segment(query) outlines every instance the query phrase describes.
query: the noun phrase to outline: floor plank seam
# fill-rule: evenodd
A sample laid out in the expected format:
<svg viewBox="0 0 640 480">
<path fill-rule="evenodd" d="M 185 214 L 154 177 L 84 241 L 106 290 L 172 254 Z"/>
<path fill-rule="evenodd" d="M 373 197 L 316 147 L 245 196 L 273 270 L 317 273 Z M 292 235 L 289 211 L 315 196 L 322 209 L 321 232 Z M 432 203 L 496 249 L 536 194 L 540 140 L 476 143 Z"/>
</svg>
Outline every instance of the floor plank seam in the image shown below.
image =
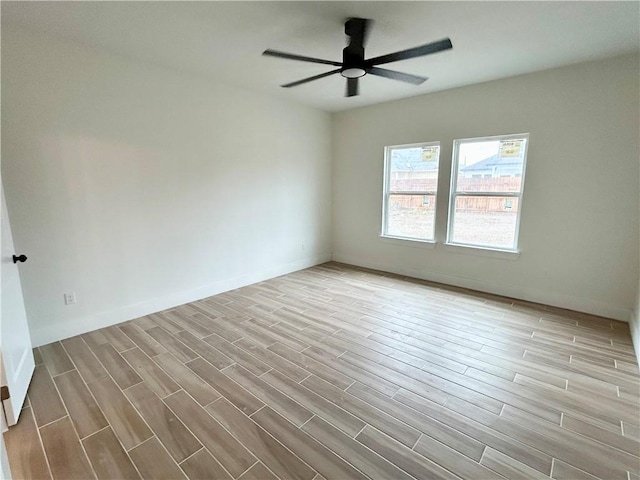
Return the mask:
<svg viewBox="0 0 640 480">
<path fill-rule="evenodd" d="M 57 384 L 52 377 L 52 382 L 59 398 L 67 414 L 67 417 L 75 433 L 84 454 L 87 462 L 95 478 L 98 478 L 94 467 L 91 462 L 84 445 L 79 434 L 76 426 L 69 412 L 68 406 L 66 404 L 63 397 L 60 392 Z M 75 366 L 75 363 L 67 351 L 66 353 L 74 364 Z M 62 347 L 65 351 L 67 350 L 61 341 Z M 84 382 L 84 378 L 79 374 L 80 379 Z M 46 455 L 46 449 L 44 449 L 45 453 Z M 76 369 L 77 371 L 77 364 Z M 86 388 L 86 381 L 85 386 Z"/>
<path fill-rule="evenodd" d="M 39 444 L 41 446 L 49 474 L 52 479 L 54 478 L 49 459 L 44 448 L 44 444 L 41 437 L 40 430 L 38 426 L 35 418 L 35 414 L 32 407 L 29 413 L 32 415 L 36 433 L 37 433 Z"/>
</svg>

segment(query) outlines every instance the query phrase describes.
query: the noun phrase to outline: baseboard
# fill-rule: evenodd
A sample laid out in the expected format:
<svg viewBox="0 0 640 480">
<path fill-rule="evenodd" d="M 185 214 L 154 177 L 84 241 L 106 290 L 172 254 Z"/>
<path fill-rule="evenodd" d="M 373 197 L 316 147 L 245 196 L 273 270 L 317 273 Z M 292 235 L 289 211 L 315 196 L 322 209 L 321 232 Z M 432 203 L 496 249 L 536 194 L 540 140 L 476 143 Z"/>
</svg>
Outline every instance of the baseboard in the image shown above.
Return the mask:
<svg viewBox="0 0 640 480">
<path fill-rule="evenodd" d="M 140 317 L 146 315 L 171 308 L 231 290 L 327 262 L 331 259 L 331 254 L 327 253 L 292 262 L 258 272 L 254 272 L 208 284 L 194 289 L 184 291 L 107 311 L 99 312 L 92 315 L 38 329 L 31 332 L 33 346 L 39 346 Z"/>
<path fill-rule="evenodd" d="M 405 267 L 354 256 L 333 253 L 332 257 L 334 261 L 357 266 L 379 270 L 445 284 L 528 301 L 556 307 L 563 308 L 627 322 L 631 315 L 631 309 L 596 301 L 590 299 L 559 294 L 554 292 L 537 290 L 492 282 L 437 272 L 431 272 L 416 268 Z"/>
</svg>

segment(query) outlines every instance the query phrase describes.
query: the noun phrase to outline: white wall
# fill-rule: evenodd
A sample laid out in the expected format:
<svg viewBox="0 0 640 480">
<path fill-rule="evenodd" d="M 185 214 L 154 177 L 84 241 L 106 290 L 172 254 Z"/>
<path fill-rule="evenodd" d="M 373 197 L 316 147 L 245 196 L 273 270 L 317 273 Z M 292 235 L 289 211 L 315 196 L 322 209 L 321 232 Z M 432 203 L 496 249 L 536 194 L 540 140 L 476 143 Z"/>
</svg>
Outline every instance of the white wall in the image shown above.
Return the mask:
<svg viewBox="0 0 640 480">
<path fill-rule="evenodd" d="M 639 141 L 637 56 L 625 56 L 598 62 L 587 63 L 336 113 L 333 124 L 333 256 L 335 260 L 603 315 L 628 321 L 637 294 L 638 264 Z M 439 189 L 448 191 L 453 139 L 530 132 L 530 141 L 520 234 L 520 257 L 515 261 L 448 251 L 440 245 L 433 249 L 416 248 L 404 242 L 389 242 L 378 237 L 381 221 L 383 159 L 383 146 L 440 140 L 442 145 Z M 440 202 L 436 210 L 441 242 L 446 226 L 447 204 Z"/>
<path fill-rule="evenodd" d="M 40 36 L 2 25 L 2 173 L 17 249 L 30 258 L 21 269 L 26 305 L 35 345 L 46 343 L 328 260 L 330 253 L 331 151 L 329 114 L 237 88 Z M 78 304 L 64 306 L 63 292 L 75 291 Z"/>
</svg>

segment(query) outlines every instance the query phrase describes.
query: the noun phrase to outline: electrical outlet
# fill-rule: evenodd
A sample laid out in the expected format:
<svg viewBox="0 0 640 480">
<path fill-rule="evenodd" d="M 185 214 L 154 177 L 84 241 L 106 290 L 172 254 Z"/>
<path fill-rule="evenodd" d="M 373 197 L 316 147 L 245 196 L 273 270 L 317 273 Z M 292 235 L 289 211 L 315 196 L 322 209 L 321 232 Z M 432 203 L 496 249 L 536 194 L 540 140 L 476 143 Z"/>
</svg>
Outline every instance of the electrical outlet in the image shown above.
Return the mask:
<svg viewBox="0 0 640 480">
<path fill-rule="evenodd" d="M 64 294 L 64 301 L 65 305 L 77 304 L 76 303 L 76 297 L 75 292 L 69 292 Z"/>
</svg>

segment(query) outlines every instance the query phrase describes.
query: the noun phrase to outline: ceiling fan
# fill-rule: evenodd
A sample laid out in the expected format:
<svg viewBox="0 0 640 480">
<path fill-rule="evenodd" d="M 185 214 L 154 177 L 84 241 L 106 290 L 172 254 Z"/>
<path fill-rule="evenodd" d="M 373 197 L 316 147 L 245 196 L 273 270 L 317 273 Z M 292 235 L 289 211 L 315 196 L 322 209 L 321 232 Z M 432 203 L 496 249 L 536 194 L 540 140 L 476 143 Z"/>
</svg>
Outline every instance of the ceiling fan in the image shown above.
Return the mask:
<svg viewBox="0 0 640 480">
<path fill-rule="evenodd" d="M 358 96 L 358 79 L 368 74 L 419 85 L 429 78 L 377 67 L 379 65 L 422 56 L 453 48 L 449 38 L 444 39 L 409 49 L 365 60 L 364 46 L 372 20 L 360 18 L 348 18 L 345 23 L 345 34 L 350 38 L 348 46 L 343 49 L 343 61 L 339 62 L 309 57 L 268 49 L 264 51 L 263 55 L 293 60 L 337 66 L 337 69 L 290 83 L 285 84 L 280 86 L 287 88 L 296 86 L 338 73 L 347 79 L 346 92 L 345 97 Z"/>
</svg>

